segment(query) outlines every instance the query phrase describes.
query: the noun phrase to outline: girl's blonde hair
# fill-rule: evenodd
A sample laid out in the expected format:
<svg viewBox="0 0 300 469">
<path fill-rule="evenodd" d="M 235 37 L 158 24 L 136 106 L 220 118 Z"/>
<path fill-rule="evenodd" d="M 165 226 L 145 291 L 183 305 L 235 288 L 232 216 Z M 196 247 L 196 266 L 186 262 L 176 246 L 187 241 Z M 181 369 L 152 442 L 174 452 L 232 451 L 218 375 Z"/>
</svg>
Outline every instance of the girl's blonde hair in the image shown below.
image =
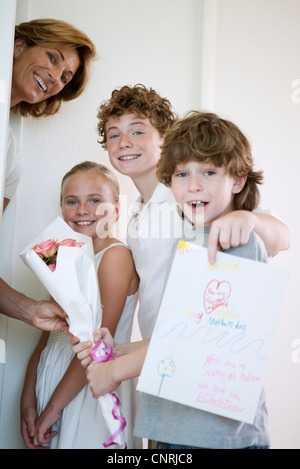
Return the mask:
<svg viewBox="0 0 300 469">
<path fill-rule="evenodd" d="M 169 186 L 177 165 L 191 161 L 210 163 L 217 167 L 224 167 L 227 174 L 237 179 L 247 177 L 245 185 L 241 192 L 234 195 L 234 210 L 245 210 L 252 211 L 257 207 L 260 197 L 258 185 L 263 183 L 263 172 L 253 170 L 254 163 L 249 141 L 237 126 L 231 122 L 223 119 L 212 113 L 192 111 L 184 118 L 176 122 L 168 131 L 162 147 L 161 157 L 157 169 L 158 180 Z"/>
<path fill-rule="evenodd" d="M 24 38 L 29 47 L 39 46 L 45 48 L 56 46 L 64 46 L 72 48 L 77 51 L 80 61 L 79 67 L 71 81 L 56 95 L 48 98 L 41 102 L 33 104 L 27 103 L 23 101 L 14 107 L 15 112 L 19 113 L 24 117 L 29 115 L 36 118 L 55 114 L 59 109 L 62 101 L 68 101 L 77 98 L 83 91 L 87 82 L 90 63 L 96 56 L 96 49 L 93 43 L 86 34 L 66 22 L 53 19 L 38 19 L 23 23 L 15 27 L 15 39 L 20 38 Z"/>
<path fill-rule="evenodd" d="M 112 190 L 113 199 L 115 204 L 119 202 L 120 190 L 119 184 L 116 176 L 110 169 L 103 165 L 94 162 L 86 161 L 76 165 L 68 172 L 64 176 L 62 180 L 61 186 L 60 201 L 60 205 L 62 205 L 62 196 L 63 186 L 67 178 L 73 175 L 80 173 L 87 172 L 91 172 L 96 174 L 102 177 L 105 181 L 109 183 Z"/>
</svg>

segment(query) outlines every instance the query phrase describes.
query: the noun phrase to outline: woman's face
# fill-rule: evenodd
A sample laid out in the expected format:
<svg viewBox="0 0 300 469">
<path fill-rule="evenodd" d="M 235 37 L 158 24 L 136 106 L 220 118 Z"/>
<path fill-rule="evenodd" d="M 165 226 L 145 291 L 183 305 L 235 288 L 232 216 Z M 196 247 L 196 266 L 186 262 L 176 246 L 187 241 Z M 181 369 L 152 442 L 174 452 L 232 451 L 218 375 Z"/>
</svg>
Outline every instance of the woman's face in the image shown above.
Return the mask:
<svg viewBox="0 0 300 469">
<path fill-rule="evenodd" d="M 11 107 L 23 101 L 32 104 L 37 103 L 57 94 L 71 81 L 79 66 L 80 62 L 78 54 L 76 50 L 72 48 L 64 46 L 56 46 L 45 48 L 38 46 L 29 47 L 24 39 L 19 38 L 15 40 L 14 49 L 14 57 L 12 78 Z"/>
</svg>

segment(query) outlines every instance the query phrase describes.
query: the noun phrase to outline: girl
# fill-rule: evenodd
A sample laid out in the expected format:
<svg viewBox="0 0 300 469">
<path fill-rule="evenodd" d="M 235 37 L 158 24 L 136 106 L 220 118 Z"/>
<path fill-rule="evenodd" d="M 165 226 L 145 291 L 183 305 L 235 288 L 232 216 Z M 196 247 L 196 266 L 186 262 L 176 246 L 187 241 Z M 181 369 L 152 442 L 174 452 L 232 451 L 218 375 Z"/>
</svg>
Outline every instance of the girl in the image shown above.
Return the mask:
<svg viewBox="0 0 300 469">
<path fill-rule="evenodd" d="M 103 448 L 103 444 L 110 436 L 102 416 L 98 401 L 93 399 L 89 388 L 86 384 L 85 374 L 78 360 L 73 355 L 69 337 L 61 333 L 43 333 L 39 343 L 30 360 L 27 371 L 21 401 L 21 430 L 24 441 L 28 448 L 40 448 L 47 444 L 54 449 L 64 448 L 68 449 Z M 92 237 L 98 274 L 101 299 L 103 307 L 102 325 L 108 327 L 118 342 L 126 342 L 130 341 L 134 313 L 136 306 L 139 281 L 129 249 L 111 235 L 112 223 L 118 220 L 119 206 L 119 185 L 113 173 L 105 167 L 91 162 L 86 162 L 76 166 L 63 177 L 61 188 L 61 206 L 64 219 L 74 231 L 88 235 Z M 126 419 L 125 440 L 129 448 L 137 447 L 138 443 L 133 442 L 131 428 L 134 421 L 134 395 L 131 391 L 131 382 L 126 382 L 119 393 L 123 414 Z M 109 217 L 104 215 L 109 209 Z"/>
</svg>

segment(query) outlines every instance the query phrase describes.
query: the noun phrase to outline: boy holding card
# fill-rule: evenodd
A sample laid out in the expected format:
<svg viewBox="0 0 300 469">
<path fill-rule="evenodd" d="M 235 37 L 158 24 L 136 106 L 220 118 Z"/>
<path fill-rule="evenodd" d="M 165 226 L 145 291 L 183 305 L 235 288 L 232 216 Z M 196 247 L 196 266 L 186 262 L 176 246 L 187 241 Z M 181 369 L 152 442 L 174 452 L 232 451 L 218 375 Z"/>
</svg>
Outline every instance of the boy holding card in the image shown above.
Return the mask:
<svg viewBox="0 0 300 469">
<path fill-rule="evenodd" d="M 168 264 L 175 240 L 185 235 L 192 241 L 194 234 L 178 214 L 176 202 L 170 188 L 157 179 L 156 170 L 165 136 L 169 128 L 177 119 L 169 101 L 161 96 L 154 90 L 141 85 L 125 86 L 112 92 L 111 98 L 100 106 L 98 113 L 98 132 L 103 149 L 107 149 L 112 166 L 120 173 L 130 177 L 140 194 L 139 199 L 132 209 L 133 214 L 128 226 L 127 242 L 133 256 L 137 272 L 140 278 L 138 319 L 142 337 L 147 340 L 151 335 L 164 284 Z M 285 225 L 269 214 L 235 209 L 227 214 L 221 214 L 212 224 L 208 241 L 208 254 L 212 264 L 215 260 L 216 252 L 219 248 L 227 249 L 247 242 L 252 231 L 256 232 L 262 239 L 268 252 L 275 253 L 288 248 L 289 240 L 288 230 Z"/>
<path fill-rule="evenodd" d="M 254 171 L 250 144 L 240 130 L 231 122 L 221 119 L 216 114 L 193 112 L 184 119 L 176 122 L 167 133 L 162 149 L 162 154 L 158 166 L 158 179 L 167 186 L 171 186 L 181 214 L 196 231 L 204 232 L 204 245 L 207 246 L 210 228 L 216 219 L 226 216 L 234 210 L 252 211 L 256 208 L 259 200 L 258 185 L 262 183 L 262 172 Z M 171 449 L 204 448 L 225 449 L 254 448 L 269 448 L 269 438 L 267 424 L 268 419 L 264 391 L 262 391 L 253 424 L 248 424 L 199 410 L 146 394 L 141 395 L 135 429 L 135 434 L 158 442 L 158 448 Z M 125 355 L 112 362 L 87 367 L 87 376 L 95 398 L 117 387 L 121 381 L 139 375 L 147 350 L 147 340 L 140 343 L 117 345 L 117 349 Z M 267 262 L 267 255 L 263 243 L 253 232 L 245 245 L 226 250 L 231 254 L 263 262 Z M 86 366 L 91 361 L 88 357 L 88 349 L 84 350 L 84 344 L 80 344 L 73 349 Z M 112 340 L 107 330 L 102 329 L 95 333 L 95 342 L 101 339 Z"/>
</svg>

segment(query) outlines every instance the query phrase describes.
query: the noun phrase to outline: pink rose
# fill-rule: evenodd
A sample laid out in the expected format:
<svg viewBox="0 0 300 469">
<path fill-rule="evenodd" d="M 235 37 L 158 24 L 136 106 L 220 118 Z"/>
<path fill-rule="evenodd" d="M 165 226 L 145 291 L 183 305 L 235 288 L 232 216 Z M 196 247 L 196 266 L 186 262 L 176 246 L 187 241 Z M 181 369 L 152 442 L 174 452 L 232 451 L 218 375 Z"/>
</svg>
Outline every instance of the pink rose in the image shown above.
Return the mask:
<svg viewBox="0 0 300 469">
<path fill-rule="evenodd" d="M 49 258 L 48 257 L 52 256 L 57 252 L 58 248 L 57 240 L 50 239 L 37 245 L 33 247 L 33 249 L 41 258 L 45 257 Z"/>
<path fill-rule="evenodd" d="M 72 239 L 66 239 L 62 241 L 57 245 L 60 246 L 65 246 L 76 247 L 80 247 L 85 244 L 81 242 L 77 242 L 76 240 Z"/>
<path fill-rule="evenodd" d="M 86 243 L 78 242 L 73 239 L 66 239 L 59 243 L 58 244 L 58 240 L 50 239 L 37 245 L 32 248 L 40 257 L 46 264 L 53 273 L 56 268 L 56 259 L 58 250 L 60 246 L 76 247 L 80 247 Z"/>
</svg>

